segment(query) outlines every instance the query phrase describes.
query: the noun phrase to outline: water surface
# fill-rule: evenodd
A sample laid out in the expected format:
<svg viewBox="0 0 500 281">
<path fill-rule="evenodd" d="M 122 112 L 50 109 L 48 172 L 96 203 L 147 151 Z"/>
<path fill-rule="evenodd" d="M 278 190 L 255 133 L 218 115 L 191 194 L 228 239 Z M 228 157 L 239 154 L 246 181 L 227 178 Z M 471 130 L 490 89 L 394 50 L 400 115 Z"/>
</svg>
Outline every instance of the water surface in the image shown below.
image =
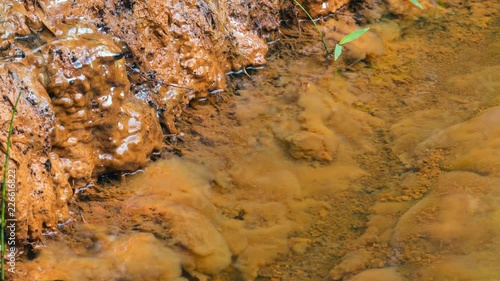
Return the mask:
<svg viewBox="0 0 500 281">
<path fill-rule="evenodd" d="M 325 280 L 379 281 L 422 280 L 499 280 L 500 248 L 500 72 L 498 3 L 469 2 L 469 9 L 455 3 L 427 11 L 418 19 L 385 21 L 372 25 L 372 33 L 350 45 L 342 63 L 325 62 L 317 53 L 319 45 L 303 47 L 298 53 L 284 57 L 277 52 L 270 58 L 266 69 L 234 79 L 234 95 L 221 94 L 213 103 L 200 102 L 187 109 L 181 120 L 183 135 L 170 145 L 182 157 L 171 155 L 124 179 L 119 185 L 95 187 L 77 205 L 83 223 L 65 226 L 57 238 L 46 241 L 47 247 L 38 258 L 24 264 L 27 272 L 41 280 Z M 327 21 L 325 28 L 333 28 L 339 22 Z M 326 38 L 334 40 L 333 33 Z"/>
</svg>

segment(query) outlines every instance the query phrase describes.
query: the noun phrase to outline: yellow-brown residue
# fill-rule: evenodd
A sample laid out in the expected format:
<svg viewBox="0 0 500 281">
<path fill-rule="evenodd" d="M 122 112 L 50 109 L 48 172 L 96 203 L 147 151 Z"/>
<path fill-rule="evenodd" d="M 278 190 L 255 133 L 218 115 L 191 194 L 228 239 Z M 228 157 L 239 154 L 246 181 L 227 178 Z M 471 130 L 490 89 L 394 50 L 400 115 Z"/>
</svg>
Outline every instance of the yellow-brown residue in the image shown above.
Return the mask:
<svg viewBox="0 0 500 281">
<path fill-rule="evenodd" d="M 421 11 L 406 2 L 387 1 L 389 11 L 412 17 L 387 22 L 380 9 L 363 9 L 357 17 L 372 22 L 371 31 L 358 40 L 346 45 L 340 62 L 328 64 L 314 55 L 321 54 L 321 43 L 298 47 L 298 53 L 310 55 L 283 59 L 280 53 L 271 59 L 268 67 L 252 77 L 235 80 L 236 95 L 212 106 L 201 106 L 202 101 L 186 109 L 177 129 L 184 133 L 171 140 L 170 146 L 180 157 L 170 155 L 129 177 L 125 176 L 118 186 L 96 186 L 80 191 L 82 200 L 74 203 L 77 221 L 62 224 L 57 233 L 43 239 L 46 247 L 35 260 L 20 260 L 16 280 L 212 280 L 223 281 L 246 280 L 315 280 L 384 281 L 433 280 L 495 280 L 499 274 L 500 216 L 499 207 L 499 132 L 498 41 L 498 2 L 473 3 L 466 9 L 461 1 L 452 1 L 433 10 Z M 329 20 L 321 26 L 327 33 L 326 40 L 332 45 L 346 34 L 358 28 L 353 20 Z M 78 103 L 77 96 L 62 90 L 57 97 L 61 111 L 67 102 Z M 43 62 L 50 60 L 49 44 L 34 57 Z M 89 111 L 105 112 L 107 97 Z M 51 110 L 47 115 L 35 114 L 37 125 L 54 115 Z M 33 148 L 27 152 L 35 162 L 42 156 Z M 103 79 L 89 76 L 88 80 L 110 87 Z M 67 174 L 62 161 L 51 169 Z M 26 141 L 20 131 L 15 134 L 19 145 Z M 5 64 L 18 71 L 27 67 L 19 64 Z M 111 76 L 119 80 L 119 68 L 108 67 L 116 72 Z M 11 101 L 16 93 L 12 87 L 7 89 Z M 303 29 L 302 37 L 316 31 Z M 103 40 L 110 52 L 118 51 Z M 425 8 L 433 8 L 433 2 L 424 2 Z M 274 1 L 261 1 L 267 8 Z M 35 137 L 38 149 L 43 140 Z M 89 142 L 97 152 L 100 145 Z M 139 98 L 157 103 L 138 93 Z M 82 67 L 83 74 L 93 71 Z M 457 15 L 465 22 L 455 22 Z M 472 10 L 477 17 L 468 17 Z"/>
<path fill-rule="evenodd" d="M 2 89 L 4 100 L 1 104 L 2 116 L 6 120 L 18 91 L 22 93 L 14 134 L 13 161 L 10 166 L 18 169 L 19 241 L 39 241 L 42 233 L 56 230 L 56 224 L 69 218 L 66 204 L 73 196 L 76 190 L 94 185 L 96 176 L 103 173 L 118 171 L 133 171 L 144 166 L 150 154 L 162 147 L 162 129 L 169 134 L 179 134 L 175 121 L 192 98 L 203 99 L 211 92 L 222 92 L 226 86 L 226 73 L 231 70 L 239 70 L 249 65 L 257 66 L 266 63 L 267 45 L 262 38 L 279 27 L 279 13 L 282 3 L 275 1 L 248 3 L 237 1 L 157 1 L 63 1 L 43 0 L 34 2 L 11 1 L 1 4 L 0 42 Z"/>
</svg>

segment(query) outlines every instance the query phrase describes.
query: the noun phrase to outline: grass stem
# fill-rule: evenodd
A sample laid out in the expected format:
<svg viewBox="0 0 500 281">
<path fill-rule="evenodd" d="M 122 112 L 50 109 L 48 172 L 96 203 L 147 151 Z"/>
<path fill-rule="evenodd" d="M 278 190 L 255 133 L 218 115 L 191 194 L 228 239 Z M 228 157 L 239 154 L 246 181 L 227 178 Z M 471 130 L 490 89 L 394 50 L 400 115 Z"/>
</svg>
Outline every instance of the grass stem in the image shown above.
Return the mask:
<svg viewBox="0 0 500 281">
<path fill-rule="evenodd" d="M 294 3 L 305 13 L 312 22 L 313 23 L 321 38 L 325 51 L 326 55 L 328 56 L 330 52 L 326 41 L 323 34 L 313 18 L 310 14 L 297 0 L 293 0 Z"/>
<path fill-rule="evenodd" d="M 6 155 L 4 164 L 2 188 L 2 196 L 1 203 L 2 207 L 1 214 L 1 229 L 0 233 L 1 247 L 1 280 L 4 281 L 5 279 L 5 255 L 6 251 L 5 240 L 5 228 L 6 224 L 5 215 L 6 197 L 7 177 L 9 165 L 10 152 L 11 144 L 11 139 L 13 131 L 13 127 L 15 115 L 17 111 L 17 106 L 21 96 L 21 91 L 19 91 L 17 98 L 13 107 L 10 121 L 7 139 Z"/>
</svg>

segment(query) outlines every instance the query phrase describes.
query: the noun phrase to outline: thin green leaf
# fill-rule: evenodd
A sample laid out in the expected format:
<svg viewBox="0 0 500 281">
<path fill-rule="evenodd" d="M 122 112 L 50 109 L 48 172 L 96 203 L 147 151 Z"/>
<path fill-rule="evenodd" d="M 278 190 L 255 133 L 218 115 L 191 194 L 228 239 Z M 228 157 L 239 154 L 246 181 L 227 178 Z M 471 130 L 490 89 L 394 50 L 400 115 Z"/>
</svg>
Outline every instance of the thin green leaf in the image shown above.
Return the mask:
<svg viewBox="0 0 500 281">
<path fill-rule="evenodd" d="M 336 61 L 341 54 L 342 52 L 342 46 L 340 44 L 336 44 L 334 51 L 334 60 Z"/>
<path fill-rule="evenodd" d="M 410 0 L 410 2 L 414 4 L 416 6 L 421 9 L 424 9 L 422 5 L 420 4 L 418 0 Z"/>
<path fill-rule="evenodd" d="M 352 41 L 358 38 L 370 29 L 371 28 L 364 28 L 350 33 L 343 38 L 338 44 L 342 45 Z"/>
</svg>

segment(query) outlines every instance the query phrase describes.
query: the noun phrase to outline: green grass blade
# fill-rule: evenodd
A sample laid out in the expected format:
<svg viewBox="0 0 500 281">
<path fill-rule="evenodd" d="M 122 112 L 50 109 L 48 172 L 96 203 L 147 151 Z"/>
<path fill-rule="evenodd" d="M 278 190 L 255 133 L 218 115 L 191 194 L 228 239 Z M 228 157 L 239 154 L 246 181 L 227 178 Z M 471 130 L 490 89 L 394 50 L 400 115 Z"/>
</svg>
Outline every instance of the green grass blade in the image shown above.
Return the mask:
<svg viewBox="0 0 500 281">
<path fill-rule="evenodd" d="M 334 51 L 334 60 L 336 61 L 341 54 L 342 52 L 342 46 L 340 44 L 336 44 Z"/>
<path fill-rule="evenodd" d="M 6 251 L 5 242 L 5 228 L 6 224 L 5 217 L 5 205 L 7 179 L 8 169 L 9 166 L 8 161 L 10 156 L 11 140 L 13 130 L 13 126 L 15 115 L 17 110 L 17 106 L 21 96 L 21 90 L 18 95 L 13 108 L 8 132 L 7 141 L 7 146 L 5 152 L 6 156 L 4 164 L 4 168 L 2 188 L 2 195 L 1 226 L 0 237 L 1 249 L 1 281 L 5 280 L 5 255 Z"/>
<path fill-rule="evenodd" d="M 312 22 L 320 35 L 326 54 L 328 55 L 329 53 L 328 45 L 324 37 L 324 36 L 319 27 L 314 20 L 307 10 L 296 0 L 293 0 L 294 3 L 305 13 Z"/>
<path fill-rule="evenodd" d="M 414 4 L 416 6 L 421 9 L 424 9 L 422 5 L 420 4 L 418 0 L 410 0 L 410 2 Z"/>
<path fill-rule="evenodd" d="M 343 38 L 338 44 L 342 45 L 352 41 L 358 38 L 369 30 L 371 28 L 364 28 L 350 33 Z"/>
</svg>

